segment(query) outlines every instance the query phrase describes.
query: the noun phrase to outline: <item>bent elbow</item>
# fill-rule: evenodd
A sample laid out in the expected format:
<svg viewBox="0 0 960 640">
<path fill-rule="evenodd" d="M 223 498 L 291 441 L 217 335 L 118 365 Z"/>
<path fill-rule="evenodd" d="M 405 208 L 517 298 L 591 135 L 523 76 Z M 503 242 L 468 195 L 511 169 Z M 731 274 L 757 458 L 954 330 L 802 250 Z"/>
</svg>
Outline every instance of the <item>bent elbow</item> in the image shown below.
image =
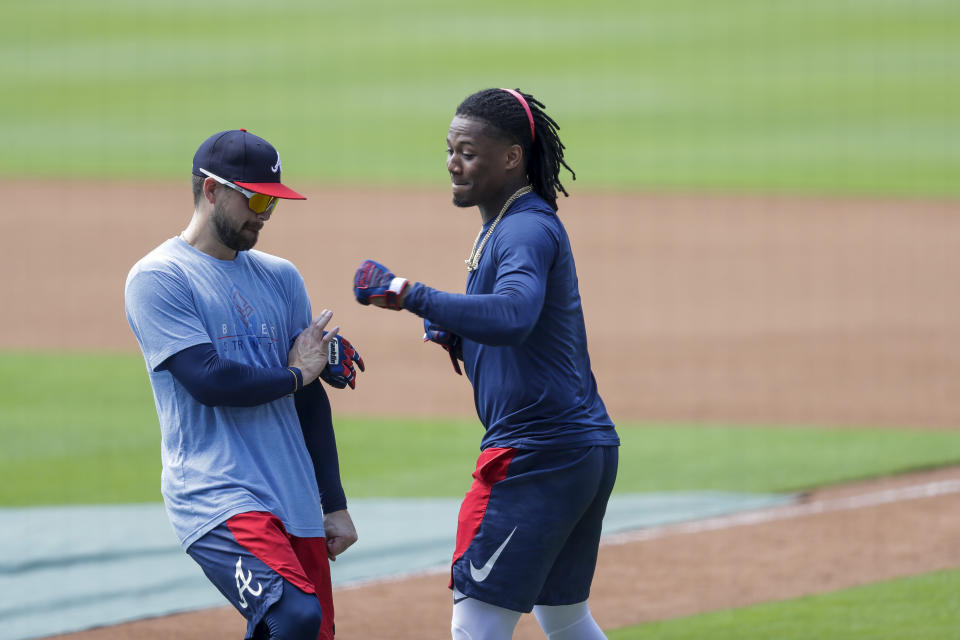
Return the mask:
<svg viewBox="0 0 960 640">
<path fill-rule="evenodd" d="M 226 399 L 220 394 L 211 391 L 191 390 L 190 393 L 198 402 L 207 407 L 215 408 L 224 405 Z"/>
<path fill-rule="evenodd" d="M 202 384 L 195 383 L 183 385 L 187 392 L 198 402 L 204 406 L 213 408 L 230 405 L 231 401 L 231 397 L 229 391 L 225 388 L 214 385 Z"/>
<path fill-rule="evenodd" d="M 532 331 L 536 323 L 518 319 L 502 327 L 495 341 L 496 346 L 507 346 L 514 347 L 519 346 L 524 343 Z"/>
</svg>

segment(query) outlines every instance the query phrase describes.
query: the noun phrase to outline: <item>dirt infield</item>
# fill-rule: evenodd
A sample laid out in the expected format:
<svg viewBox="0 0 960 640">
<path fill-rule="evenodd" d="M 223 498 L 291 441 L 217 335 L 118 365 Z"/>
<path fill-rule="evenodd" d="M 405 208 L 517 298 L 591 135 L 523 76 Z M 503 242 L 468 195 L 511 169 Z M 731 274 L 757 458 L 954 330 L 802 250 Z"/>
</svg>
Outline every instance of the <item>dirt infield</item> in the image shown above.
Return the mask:
<svg viewBox="0 0 960 640">
<path fill-rule="evenodd" d="M 953 428 L 960 424 L 960 347 L 960 203 L 803 198 L 577 195 L 560 203 L 577 258 L 594 370 L 613 419 L 776 424 Z M 818 592 L 960 565 L 960 494 L 934 492 L 841 509 L 812 510 L 800 515 L 699 531 L 664 531 L 660 537 L 608 545 L 602 549 L 591 605 L 604 628 Z M 442 187 L 436 193 L 308 189 L 307 203 L 284 203 L 264 230 L 259 248 L 291 258 L 304 274 L 316 311 L 327 306 L 369 364 L 355 392 L 335 396 L 334 413 L 430 416 L 473 416 L 470 386 L 451 372 L 442 352 L 421 343 L 422 326 L 415 316 L 362 308 L 351 300 L 350 278 L 362 258 L 377 258 L 402 275 L 443 289 L 462 290 L 466 274 L 462 264 L 479 224 L 476 213 L 453 209 Z M 0 286 L 8 316 L 0 347 L 135 350 L 123 313 L 122 288 L 127 270 L 143 253 L 185 227 L 191 207 L 188 185 L 4 182 L 16 234 L 0 258 L 6 277 Z M 426 575 L 399 582 L 338 590 L 338 638 L 446 638 L 450 603 L 443 575 Z M 235 638 L 243 626 L 236 612 L 216 609 L 66 636 L 72 638 Z M 960 468 L 881 481 L 884 489 L 960 479 Z M 810 504 L 828 504 L 842 495 L 873 495 L 876 486 L 867 483 L 810 495 Z M 540 637 L 528 615 L 518 629 L 517 638 Z"/>
</svg>

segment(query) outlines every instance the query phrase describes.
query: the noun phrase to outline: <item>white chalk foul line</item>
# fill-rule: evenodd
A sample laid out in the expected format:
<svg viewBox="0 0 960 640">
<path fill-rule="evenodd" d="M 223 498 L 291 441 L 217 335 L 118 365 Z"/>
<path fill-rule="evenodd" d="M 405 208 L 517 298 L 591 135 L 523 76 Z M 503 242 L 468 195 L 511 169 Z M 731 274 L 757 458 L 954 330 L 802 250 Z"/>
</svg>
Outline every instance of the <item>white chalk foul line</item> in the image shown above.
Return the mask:
<svg viewBox="0 0 960 640">
<path fill-rule="evenodd" d="M 824 513 L 852 510 L 903 501 L 960 493 L 960 479 L 953 479 L 879 491 L 835 499 L 714 517 L 691 522 L 660 526 L 607 535 L 602 538 L 601 545 L 615 545 L 679 535 L 719 530 L 783 520 Z"/>
</svg>

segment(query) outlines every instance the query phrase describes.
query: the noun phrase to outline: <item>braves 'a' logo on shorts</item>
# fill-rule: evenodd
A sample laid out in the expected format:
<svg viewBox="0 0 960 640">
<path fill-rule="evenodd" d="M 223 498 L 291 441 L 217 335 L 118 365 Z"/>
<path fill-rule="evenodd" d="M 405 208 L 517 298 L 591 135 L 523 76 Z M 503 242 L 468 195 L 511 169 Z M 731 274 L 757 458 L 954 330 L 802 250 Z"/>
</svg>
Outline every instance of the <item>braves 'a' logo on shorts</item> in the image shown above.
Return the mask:
<svg viewBox="0 0 960 640">
<path fill-rule="evenodd" d="M 253 596 L 259 596 L 262 592 L 262 585 L 259 581 L 256 591 L 251 587 L 252 577 L 252 571 L 248 571 L 245 577 L 242 567 L 242 557 L 238 557 L 235 575 L 240 607 L 247 608 L 248 604 L 243 593 L 248 592 Z"/>
</svg>

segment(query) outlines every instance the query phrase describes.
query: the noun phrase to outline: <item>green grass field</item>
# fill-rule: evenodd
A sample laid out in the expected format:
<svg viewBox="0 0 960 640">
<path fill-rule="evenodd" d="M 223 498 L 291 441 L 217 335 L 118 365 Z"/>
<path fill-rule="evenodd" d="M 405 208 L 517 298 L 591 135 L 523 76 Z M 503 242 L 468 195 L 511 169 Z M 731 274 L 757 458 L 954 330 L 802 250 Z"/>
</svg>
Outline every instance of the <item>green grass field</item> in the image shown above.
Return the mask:
<svg viewBox="0 0 960 640">
<path fill-rule="evenodd" d="M 906 578 L 782 602 L 762 604 L 740 609 L 715 612 L 679 619 L 636 626 L 608 633 L 610 640 L 683 640 L 708 638 L 712 640 L 849 640 L 858 639 L 881 640 L 941 640 L 957 637 L 957 621 L 960 615 L 960 571 L 953 570 Z"/>
<path fill-rule="evenodd" d="M 266 9 L 256 0 L 203 2 L 92 0 L 74 3 L 52 0 L 8 0 L 0 4 L 0 96 L 1 176 L 182 178 L 199 141 L 217 130 L 245 127 L 277 144 L 292 182 L 444 185 L 444 136 L 456 104 L 471 91 L 490 86 L 519 86 L 541 97 L 559 123 L 581 189 L 687 189 L 960 195 L 960 83 L 960 4 L 952 0 L 745 0 L 684 2 L 599 0 L 592 2 L 494 0 L 477 5 L 421 0 L 406 2 L 279 0 Z"/>
<path fill-rule="evenodd" d="M 129 354 L 51 354 L 0 352 L 0 415 L 4 444 L 0 452 L 0 506 L 159 501 L 159 428 L 142 358 Z M 701 490 L 706 489 L 764 493 L 793 492 L 818 486 L 932 466 L 960 463 L 960 432 L 881 429 L 776 428 L 728 426 L 621 424 L 622 460 L 616 492 Z M 339 418 L 337 435 L 345 486 L 354 497 L 460 496 L 468 488 L 483 429 L 474 421 Z M 32 375 L 21 375 L 32 370 L 45 372 L 42 384 Z M 429 458 L 430 465 L 415 463 Z"/>
</svg>

